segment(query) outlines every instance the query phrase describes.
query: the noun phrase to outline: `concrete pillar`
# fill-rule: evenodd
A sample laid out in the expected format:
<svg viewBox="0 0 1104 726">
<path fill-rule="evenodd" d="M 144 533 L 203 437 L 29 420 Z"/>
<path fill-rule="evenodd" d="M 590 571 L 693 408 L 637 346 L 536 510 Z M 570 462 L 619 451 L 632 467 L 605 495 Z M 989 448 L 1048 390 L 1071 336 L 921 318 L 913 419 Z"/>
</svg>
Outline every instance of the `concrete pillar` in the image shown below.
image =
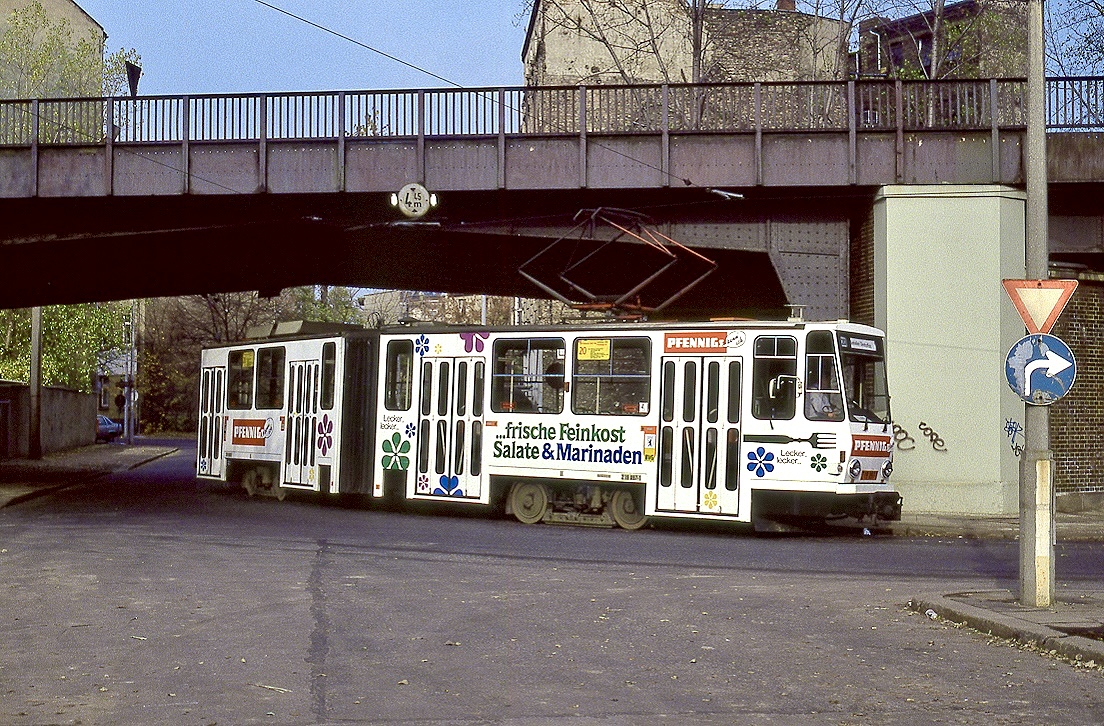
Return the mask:
<svg viewBox="0 0 1104 726">
<path fill-rule="evenodd" d="M 1014 445 L 1023 445 L 1022 429 L 1018 439 L 1008 433 L 1023 425 L 1024 406 L 1005 383 L 1004 362 L 1009 346 L 1023 334 L 1023 324 L 1001 287 L 1001 280 L 1024 275 L 1024 193 L 997 185 L 884 186 L 876 197 L 874 211 L 874 268 L 875 324 L 887 332 L 887 353 L 897 444 L 893 480 L 903 495 L 905 511 L 1013 516 L 1018 510 L 1018 461 Z"/>
</svg>

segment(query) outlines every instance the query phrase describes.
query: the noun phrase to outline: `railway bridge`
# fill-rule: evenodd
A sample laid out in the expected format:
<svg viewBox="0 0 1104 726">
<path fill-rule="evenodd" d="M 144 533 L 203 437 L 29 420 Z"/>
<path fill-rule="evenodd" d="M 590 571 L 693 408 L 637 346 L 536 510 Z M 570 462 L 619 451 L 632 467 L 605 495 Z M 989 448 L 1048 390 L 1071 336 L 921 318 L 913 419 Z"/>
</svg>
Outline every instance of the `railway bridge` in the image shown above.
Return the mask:
<svg viewBox="0 0 1104 726">
<path fill-rule="evenodd" d="M 1016 79 L 923 82 L 888 81 L 404 90 L 0 101 L 0 307 L 249 289 L 265 291 L 312 283 L 531 295 L 537 290 L 517 272 L 523 262 L 571 229 L 578 209 L 623 207 L 649 215 L 658 230 L 718 262 L 717 270 L 663 312 L 677 317 L 781 315 L 786 302 L 806 304 L 810 318 L 849 317 L 887 329 L 897 376 L 894 415 L 900 426 L 901 488 L 915 487 L 933 510 L 1015 512 L 1017 453 L 1008 432 L 1023 410 L 998 376 L 1006 349 L 1023 330 L 997 282 L 1023 274 L 1024 81 Z M 1104 78 L 1048 80 L 1051 262 L 1083 278 L 1089 295 L 1104 266 L 1104 146 L 1101 142 Z M 409 182 L 420 182 L 439 196 L 438 208 L 417 223 L 406 220 L 389 204 L 390 195 Z"/>
<path fill-rule="evenodd" d="M 318 283 L 530 295 L 535 289 L 515 273 L 519 264 L 567 229 L 578 209 L 614 206 L 643 211 L 675 239 L 715 256 L 721 269 L 673 308 L 677 314 L 761 314 L 798 301 L 823 318 L 850 314 L 852 244 L 866 223 L 879 190 L 888 187 L 1023 186 L 1024 82 L 1015 80 L 921 82 L 884 81 L 379 91 L 0 101 L 0 269 L 22 271 L 0 290 L 0 306 L 15 306 L 234 289 L 272 290 L 293 284 Z M 1052 127 L 1049 143 L 1055 256 L 1101 252 L 1100 220 L 1092 205 L 1104 176 L 1102 148 L 1086 129 L 1100 128 L 1101 80 L 1051 79 L 1048 86 Z M 404 224 L 387 199 L 408 182 L 421 182 L 442 200 L 425 224 Z M 741 193 L 742 202 L 711 190 Z"/>
</svg>

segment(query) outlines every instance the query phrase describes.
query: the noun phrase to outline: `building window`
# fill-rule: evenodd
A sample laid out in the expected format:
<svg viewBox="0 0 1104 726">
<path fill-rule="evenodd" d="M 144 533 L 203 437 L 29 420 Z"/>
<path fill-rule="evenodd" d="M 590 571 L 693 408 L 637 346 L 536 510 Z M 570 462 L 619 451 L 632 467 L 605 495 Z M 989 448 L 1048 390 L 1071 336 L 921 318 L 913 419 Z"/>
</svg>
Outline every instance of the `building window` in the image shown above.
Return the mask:
<svg viewBox="0 0 1104 726">
<path fill-rule="evenodd" d="M 111 396 L 110 379 L 106 376 L 99 376 L 99 408 L 102 410 L 106 410 L 110 409 L 111 403 Z"/>
</svg>

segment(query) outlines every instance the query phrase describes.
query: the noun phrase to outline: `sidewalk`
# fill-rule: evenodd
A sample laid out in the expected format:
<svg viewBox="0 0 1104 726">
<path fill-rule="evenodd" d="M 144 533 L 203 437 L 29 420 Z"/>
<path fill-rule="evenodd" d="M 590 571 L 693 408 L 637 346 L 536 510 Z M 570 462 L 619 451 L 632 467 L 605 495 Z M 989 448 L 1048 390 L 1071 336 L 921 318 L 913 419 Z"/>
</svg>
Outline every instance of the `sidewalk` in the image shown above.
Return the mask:
<svg viewBox="0 0 1104 726">
<path fill-rule="evenodd" d="M 1041 650 L 1098 667 L 1104 666 L 1104 591 L 1062 592 L 1051 608 L 1029 608 L 1019 604 L 1014 593 L 1004 590 L 917 596 L 910 600 L 909 607 L 928 616 L 966 625 L 981 632 L 1016 641 Z M 52 455 L 38 461 L 14 460 L 0 462 L 0 508 L 117 472 L 133 469 L 179 450 L 175 447 L 159 445 L 98 444 Z M 1018 517 L 974 517 L 907 513 L 889 528 L 894 535 L 905 537 L 1005 538 L 1016 539 L 1018 532 Z M 1057 541 L 1104 541 L 1104 510 L 1075 513 L 1057 512 L 1056 517 Z"/>
<path fill-rule="evenodd" d="M 954 537 L 976 539 L 1017 539 L 1019 529 L 1019 515 L 1000 517 L 973 517 L 958 515 L 912 513 L 905 511 L 900 522 L 890 523 L 889 528 L 894 535 L 905 537 Z M 1073 513 L 1058 511 L 1055 516 L 1056 540 L 1060 541 L 1089 541 L 1104 542 L 1104 511 L 1089 511 Z"/>
<path fill-rule="evenodd" d="M 131 445 L 112 443 L 91 445 L 68 451 L 49 455 L 40 460 L 21 459 L 0 461 L 0 509 L 60 489 L 94 480 L 112 473 L 129 470 L 178 451 L 174 446 Z"/>
<path fill-rule="evenodd" d="M 1032 649 L 1066 658 L 1089 667 L 1104 668 L 1104 591 L 1094 590 L 1059 593 L 1050 608 L 1027 607 L 1019 604 L 1015 594 L 1007 590 L 985 591 L 952 593 L 939 596 L 918 596 L 909 601 L 908 608 L 934 619 L 941 618 L 999 638 L 1016 641 Z"/>
</svg>

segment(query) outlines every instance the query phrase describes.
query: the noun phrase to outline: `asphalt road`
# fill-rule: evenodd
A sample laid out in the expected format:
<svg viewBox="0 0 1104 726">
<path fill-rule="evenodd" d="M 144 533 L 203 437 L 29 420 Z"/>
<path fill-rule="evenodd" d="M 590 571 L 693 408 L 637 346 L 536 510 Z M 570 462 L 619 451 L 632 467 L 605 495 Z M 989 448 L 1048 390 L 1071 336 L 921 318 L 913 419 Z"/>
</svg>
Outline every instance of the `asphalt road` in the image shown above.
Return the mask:
<svg viewBox="0 0 1104 726">
<path fill-rule="evenodd" d="M 1104 723 L 1104 672 L 1064 662 L 909 612 L 903 605 L 916 593 L 1015 587 L 1017 549 L 1014 541 L 869 537 L 757 537 L 749 533 L 673 526 L 639 531 L 532 526 L 481 515 L 439 516 L 369 510 L 302 499 L 250 500 L 237 491 L 194 481 L 188 451 L 133 472 L 0 510 L 0 724 L 315 723 L 523 724 L 747 723 L 821 724 L 950 723 Z M 1094 543 L 1068 543 L 1056 548 L 1059 588 L 1104 582 L 1104 547 Z"/>
</svg>

